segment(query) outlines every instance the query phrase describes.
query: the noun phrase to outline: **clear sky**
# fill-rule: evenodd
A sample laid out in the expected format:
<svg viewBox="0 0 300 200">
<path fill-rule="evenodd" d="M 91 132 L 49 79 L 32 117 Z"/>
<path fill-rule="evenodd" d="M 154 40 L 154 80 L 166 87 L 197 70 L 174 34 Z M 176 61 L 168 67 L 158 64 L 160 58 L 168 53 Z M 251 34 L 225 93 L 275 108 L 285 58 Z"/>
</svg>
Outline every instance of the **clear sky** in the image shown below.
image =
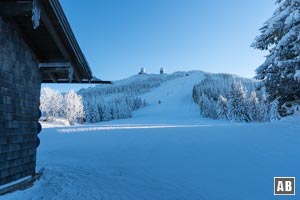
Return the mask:
<svg viewBox="0 0 300 200">
<path fill-rule="evenodd" d="M 268 18 L 270 18 L 275 9 L 274 0 L 164 0 L 60 0 L 63 8 L 80 46 L 86 57 L 95 76 L 104 80 L 118 80 L 138 73 L 141 67 L 145 67 L 147 73 L 159 73 L 159 68 L 164 67 L 167 73 L 189 70 L 203 70 L 209 72 L 221 72 L 232 73 L 242 76 L 252 78 L 255 74 L 254 70 L 264 61 L 265 52 L 261 52 L 250 47 L 255 37 L 259 34 L 258 30 Z"/>
</svg>

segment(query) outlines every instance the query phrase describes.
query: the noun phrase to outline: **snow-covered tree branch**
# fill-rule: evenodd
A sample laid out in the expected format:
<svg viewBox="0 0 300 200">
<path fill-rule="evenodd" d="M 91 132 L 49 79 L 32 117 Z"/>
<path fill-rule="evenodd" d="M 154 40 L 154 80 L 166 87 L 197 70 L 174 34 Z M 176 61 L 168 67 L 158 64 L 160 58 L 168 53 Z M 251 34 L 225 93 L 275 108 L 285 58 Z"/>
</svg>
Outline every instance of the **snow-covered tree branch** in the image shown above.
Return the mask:
<svg viewBox="0 0 300 200">
<path fill-rule="evenodd" d="M 251 46 L 261 50 L 269 50 L 269 54 L 263 64 L 257 68 L 256 73 L 257 73 L 256 78 L 263 81 L 269 94 L 269 101 L 278 101 L 279 106 L 278 108 L 281 115 L 285 116 L 292 113 L 293 107 L 299 105 L 300 91 L 299 75 L 300 65 L 300 0 L 277 0 L 276 3 L 278 6 L 272 17 L 264 23 L 263 27 L 260 29 L 261 34 L 255 38 L 255 42 Z"/>
</svg>

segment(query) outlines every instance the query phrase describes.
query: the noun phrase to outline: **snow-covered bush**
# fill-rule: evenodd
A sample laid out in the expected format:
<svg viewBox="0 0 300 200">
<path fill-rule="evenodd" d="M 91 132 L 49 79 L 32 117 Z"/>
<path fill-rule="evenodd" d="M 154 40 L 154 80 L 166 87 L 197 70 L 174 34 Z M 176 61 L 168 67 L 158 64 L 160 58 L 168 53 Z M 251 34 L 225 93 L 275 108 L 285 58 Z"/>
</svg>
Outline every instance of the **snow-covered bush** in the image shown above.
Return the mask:
<svg viewBox="0 0 300 200">
<path fill-rule="evenodd" d="M 222 119 L 235 121 L 248 122 L 254 121 L 259 122 L 269 121 L 274 119 L 278 119 L 278 112 L 274 108 L 277 102 L 273 102 L 273 104 L 268 104 L 266 99 L 266 93 L 262 87 L 257 87 L 261 85 L 259 82 L 227 74 L 207 74 L 200 84 L 194 85 L 193 94 L 194 101 L 200 106 L 200 112 L 202 116 L 217 119 Z"/>
</svg>

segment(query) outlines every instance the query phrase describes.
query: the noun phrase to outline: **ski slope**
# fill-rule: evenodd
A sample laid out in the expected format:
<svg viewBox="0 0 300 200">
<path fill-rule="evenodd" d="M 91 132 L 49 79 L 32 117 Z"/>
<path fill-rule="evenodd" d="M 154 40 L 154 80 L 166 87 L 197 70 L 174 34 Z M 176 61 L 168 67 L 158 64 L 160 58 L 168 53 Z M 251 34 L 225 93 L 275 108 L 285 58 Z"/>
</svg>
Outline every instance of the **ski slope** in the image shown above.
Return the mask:
<svg viewBox="0 0 300 200">
<path fill-rule="evenodd" d="M 298 158 L 300 151 L 299 118 L 295 117 L 278 122 L 259 124 L 234 123 L 225 121 L 216 121 L 200 117 L 198 108 L 192 100 L 192 89 L 194 84 L 200 82 L 203 77 L 202 72 L 194 72 L 187 76 L 175 79 L 164 83 L 159 87 L 144 95 L 148 102 L 148 106 L 134 113 L 133 118 L 83 126 L 44 128 L 40 136 L 41 140 L 41 145 L 38 150 L 37 163 L 38 169 L 45 168 L 44 176 L 31 188 L 25 191 L 20 191 L 0 197 L 1 200 L 52 200 L 67 199 L 90 200 L 186 200 L 231 200 L 276 199 L 273 195 L 273 176 L 295 176 L 298 181 L 300 177 L 300 162 Z M 295 199 L 289 198 L 280 197 L 280 199 Z"/>
<path fill-rule="evenodd" d="M 192 90 L 194 85 L 200 82 L 203 78 L 203 72 L 189 72 L 186 76 L 178 78 L 171 81 L 164 82 L 161 86 L 142 96 L 142 98 L 146 100 L 149 105 L 145 108 L 138 111 L 134 113 L 134 118 L 140 121 L 162 123 L 166 122 L 167 123 L 173 122 L 186 123 L 184 122 L 192 123 L 196 120 L 197 123 L 200 120 L 199 115 L 199 107 L 194 102 L 192 96 Z"/>
</svg>

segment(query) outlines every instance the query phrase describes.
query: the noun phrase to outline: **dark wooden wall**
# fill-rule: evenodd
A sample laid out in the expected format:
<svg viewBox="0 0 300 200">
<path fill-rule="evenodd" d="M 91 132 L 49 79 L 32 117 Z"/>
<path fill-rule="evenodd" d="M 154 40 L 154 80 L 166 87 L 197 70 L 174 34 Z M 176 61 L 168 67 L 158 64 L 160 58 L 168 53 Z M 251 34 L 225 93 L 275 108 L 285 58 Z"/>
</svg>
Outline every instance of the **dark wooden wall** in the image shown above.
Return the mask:
<svg viewBox="0 0 300 200">
<path fill-rule="evenodd" d="M 0 185 L 2 185 L 35 173 L 36 157 L 36 147 L 38 127 L 40 90 L 41 84 L 41 75 L 38 68 L 38 62 L 31 50 L 21 35 L 13 21 L 0 17 Z"/>
</svg>

